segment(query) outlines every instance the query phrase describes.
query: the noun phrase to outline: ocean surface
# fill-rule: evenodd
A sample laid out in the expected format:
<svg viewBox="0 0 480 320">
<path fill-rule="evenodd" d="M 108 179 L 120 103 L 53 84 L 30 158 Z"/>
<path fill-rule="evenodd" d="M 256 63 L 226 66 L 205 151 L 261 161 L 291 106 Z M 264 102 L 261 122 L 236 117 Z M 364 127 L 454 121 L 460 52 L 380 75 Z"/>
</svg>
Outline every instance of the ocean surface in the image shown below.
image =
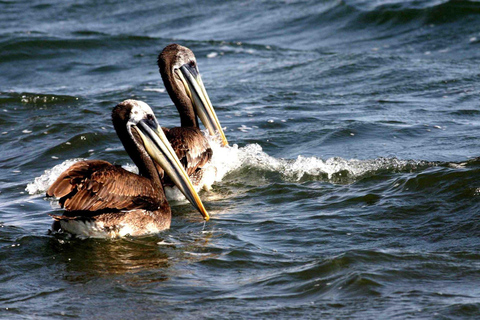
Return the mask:
<svg viewBox="0 0 480 320">
<path fill-rule="evenodd" d="M 128 1 L 0 0 L 0 319 L 472 319 L 480 319 L 480 157 L 480 2 L 463 0 L 400 0 Z M 110 118 L 112 108 L 123 99 L 140 99 L 152 106 L 161 126 L 179 126 L 179 116 L 164 88 L 156 64 L 157 54 L 170 42 L 187 46 L 194 51 L 202 77 L 231 147 L 214 146 L 214 159 L 224 177 L 199 194 L 212 217 L 206 224 L 192 206 L 180 200 L 171 201 L 174 216 L 170 230 L 154 235 L 113 240 L 76 238 L 49 234 L 52 213 L 62 213 L 56 202 L 45 198 L 45 191 L 63 169 L 79 159 L 102 159 L 136 170 L 115 134 Z"/>
</svg>

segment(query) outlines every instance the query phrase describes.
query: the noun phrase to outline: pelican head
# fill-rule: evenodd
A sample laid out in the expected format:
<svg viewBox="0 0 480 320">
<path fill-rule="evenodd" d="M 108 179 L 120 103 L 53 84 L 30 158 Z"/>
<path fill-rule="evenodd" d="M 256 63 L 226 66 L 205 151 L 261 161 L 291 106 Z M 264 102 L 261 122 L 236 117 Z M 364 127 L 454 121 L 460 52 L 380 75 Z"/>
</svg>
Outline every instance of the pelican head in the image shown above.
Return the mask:
<svg viewBox="0 0 480 320">
<path fill-rule="evenodd" d="M 159 70 L 167 90 L 170 96 L 174 102 L 181 116 L 182 125 L 198 125 L 195 123 L 189 123 L 198 116 L 211 135 L 220 134 L 222 145 L 227 146 L 228 142 L 223 131 L 203 83 L 194 54 L 189 48 L 175 44 L 170 44 L 159 54 L 158 61 Z M 195 114 L 188 114 L 193 111 Z"/>
<path fill-rule="evenodd" d="M 114 108 L 112 114 L 113 123 L 118 135 L 128 135 L 129 139 L 121 139 L 122 141 L 133 141 L 136 146 L 132 146 L 124 143 L 125 148 L 131 157 L 136 163 L 142 174 L 141 166 L 143 164 L 135 159 L 139 159 L 138 152 L 146 152 L 151 159 L 168 175 L 178 188 L 199 212 L 201 213 L 205 220 L 209 220 L 209 216 L 184 169 L 162 130 L 152 110 L 149 105 L 141 101 L 133 100 L 125 100 Z"/>
</svg>

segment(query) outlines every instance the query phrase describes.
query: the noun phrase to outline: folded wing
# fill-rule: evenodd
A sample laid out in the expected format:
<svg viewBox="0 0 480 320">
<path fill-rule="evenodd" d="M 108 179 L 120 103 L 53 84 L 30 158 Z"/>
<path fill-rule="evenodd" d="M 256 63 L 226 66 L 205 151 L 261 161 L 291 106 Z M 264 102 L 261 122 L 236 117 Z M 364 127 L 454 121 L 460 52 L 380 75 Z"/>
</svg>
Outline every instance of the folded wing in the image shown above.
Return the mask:
<svg viewBox="0 0 480 320">
<path fill-rule="evenodd" d="M 124 169 L 119 166 L 113 165 L 106 161 L 98 160 L 88 160 L 75 163 L 60 175 L 47 191 L 47 196 L 54 196 L 59 198 L 59 204 L 68 211 L 96 211 L 108 209 L 124 210 L 137 209 L 143 209 L 154 210 L 158 208 L 160 204 L 151 182 L 149 179 L 139 176 Z"/>
</svg>

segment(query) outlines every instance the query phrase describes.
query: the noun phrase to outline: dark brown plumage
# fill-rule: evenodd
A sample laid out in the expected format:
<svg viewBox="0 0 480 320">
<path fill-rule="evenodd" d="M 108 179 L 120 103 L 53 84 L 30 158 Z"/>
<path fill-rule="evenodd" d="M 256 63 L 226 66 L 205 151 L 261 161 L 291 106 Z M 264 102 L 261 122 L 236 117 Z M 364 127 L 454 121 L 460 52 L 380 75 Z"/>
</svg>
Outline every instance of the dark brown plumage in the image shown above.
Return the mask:
<svg viewBox="0 0 480 320">
<path fill-rule="evenodd" d="M 194 109 L 194 103 L 186 91 L 187 89 L 176 73 L 183 65 L 187 65 L 190 67 L 198 70 L 195 57 L 191 50 L 177 44 L 171 44 L 166 46 L 159 55 L 157 60 L 160 74 L 162 78 L 165 87 L 168 93 L 179 113 L 182 127 L 199 127 L 198 119 Z"/>
<path fill-rule="evenodd" d="M 128 153 L 139 169 L 139 175 L 130 172 L 120 167 L 101 160 L 88 160 L 75 163 L 59 176 L 47 191 L 47 196 L 54 196 L 60 198 L 59 203 L 67 211 L 61 216 L 52 216 L 56 221 L 53 228 L 84 236 L 114 237 L 128 234 L 135 235 L 156 232 L 169 228 L 171 219 L 170 207 L 165 197 L 161 180 L 164 171 L 160 164 L 153 160 L 151 153 L 156 151 L 154 144 L 147 146 L 150 140 L 145 140 L 151 129 L 141 129 L 147 125 L 156 130 L 159 126 L 149 106 L 140 101 L 127 100 L 113 108 L 112 117 L 114 126 L 119 137 Z"/>
<path fill-rule="evenodd" d="M 106 161 L 100 160 L 86 160 L 77 162 L 64 171 L 50 187 L 47 191 L 47 196 L 54 196 L 59 198 L 59 204 L 69 212 L 82 211 L 95 212 L 108 209 L 119 210 L 143 209 L 154 210 L 165 205 L 166 201 L 161 195 L 162 190 L 157 186 L 148 178 L 135 174 L 124 169 L 119 166 L 113 165 Z"/>
<path fill-rule="evenodd" d="M 193 183 L 195 185 L 199 184 L 203 175 L 203 167 L 211 160 L 213 153 L 208 142 L 205 137 L 198 128 L 184 127 L 175 127 L 170 129 L 166 128 L 162 128 L 165 134 L 176 154 Z M 166 178 L 168 185 L 170 183 Z"/>
<path fill-rule="evenodd" d="M 184 167 L 194 184 L 199 184 L 203 173 L 203 167 L 211 160 L 213 153 L 211 147 L 199 127 L 198 115 L 211 135 L 220 134 L 226 146 L 226 140 L 202 82 L 194 54 L 190 49 L 176 44 L 170 44 L 158 55 L 158 68 L 165 86 L 180 115 L 181 126 L 170 129 L 163 128 L 168 139 Z"/>
</svg>

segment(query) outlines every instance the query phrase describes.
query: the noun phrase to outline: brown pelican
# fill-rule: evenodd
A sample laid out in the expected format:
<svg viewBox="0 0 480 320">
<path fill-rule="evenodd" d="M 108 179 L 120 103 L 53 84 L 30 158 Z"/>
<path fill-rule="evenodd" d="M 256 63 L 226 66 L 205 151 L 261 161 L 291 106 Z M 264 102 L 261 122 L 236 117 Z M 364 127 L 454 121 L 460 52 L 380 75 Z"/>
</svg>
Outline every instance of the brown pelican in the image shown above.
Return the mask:
<svg viewBox="0 0 480 320">
<path fill-rule="evenodd" d="M 150 107 L 144 102 L 133 100 L 125 100 L 114 108 L 112 114 L 113 125 L 125 149 L 139 170 L 139 176 L 120 167 L 101 160 L 89 160 L 77 162 L 60 175 L 47 191 L 47 196 L 58 196 L 60 205 L 66 209 L 62 216 L 52 216 L 55 220 L 53 227 L 54 231 L 60 229 L 73 234 L 92 237 L 115 237 L 127 235 L 135 236 L 150 233 L 155 233 L 170 227 L 171 211 L 165 196 L 161 180 L 165 173 L 203 216 L 208 221 L 209 216 L 178 159 L 160 127 Z"/>
<path fill-rule="evenodd" d="M 193 52 L 187 48 L 174 43 L 164 48 L 158 57 L 158 67 L 165 86 L 180 115 L 181 126 L 169 129 L 163 128 L 164 132 L 184 167 L 194 184 L 199 184 L 203 174 L 202 168 L 209 162 L 212 156 L 212 150 L 207 140 L 200 130 L 197 115 L 212 136 L 219 135 L 223 146 L 227 147 L 228 143 L 202 81 Z"/>
</svg>

